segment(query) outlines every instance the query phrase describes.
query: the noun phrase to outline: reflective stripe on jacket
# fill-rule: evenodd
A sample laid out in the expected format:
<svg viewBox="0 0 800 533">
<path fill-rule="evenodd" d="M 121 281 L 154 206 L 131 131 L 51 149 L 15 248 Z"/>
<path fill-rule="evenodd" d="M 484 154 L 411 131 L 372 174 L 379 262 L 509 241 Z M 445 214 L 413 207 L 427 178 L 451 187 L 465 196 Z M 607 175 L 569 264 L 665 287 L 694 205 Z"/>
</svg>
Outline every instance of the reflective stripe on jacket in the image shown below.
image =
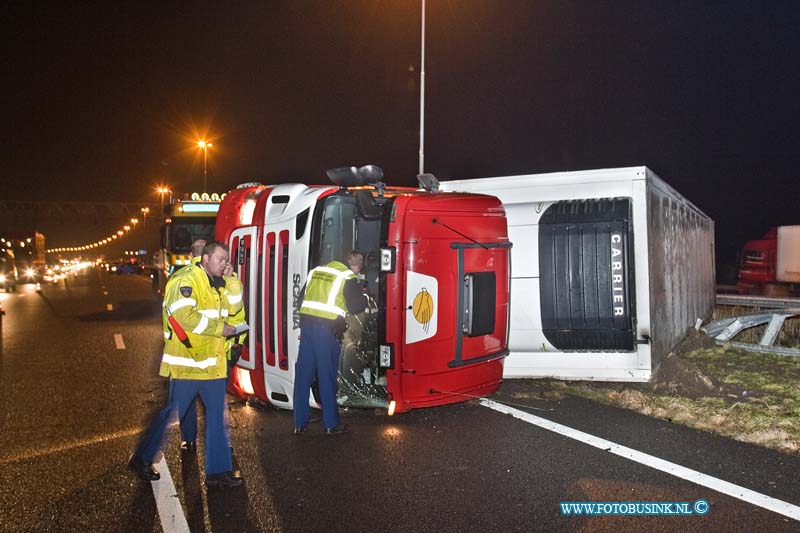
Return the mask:
<svg viewBox="0 0 800 533">
<path fill-rule="evenodd" d="M 198 265 L 192 264 L 175 273 L 169 280 L 166 287 L 162 315 L 165 340 L 164 350 L 159 374 L 177 379 L 215 379 L 227 377 L 227 341 L 222 335 L 224 324 L 232 312 L 240 312 L 241 304 L 231 306 L 228 302 L 227 287 L 221 287 L 218 291 L 211 287 L 207 273 Z M 175 319 L 187 334 L 190 346 L 185 345 L 172 330 L 168 320 L 169 314 Z"/>
<path fill-rule="evenodd" d="M 299 313 L 332 320 L 346 315 L 347 309 L 343 289 L 346 281 L 355 278 L 354 273 L 340 261 L 332 261 L 326 265 L 314 268 L 309 273 L 304 298 Z"/>
</svg>

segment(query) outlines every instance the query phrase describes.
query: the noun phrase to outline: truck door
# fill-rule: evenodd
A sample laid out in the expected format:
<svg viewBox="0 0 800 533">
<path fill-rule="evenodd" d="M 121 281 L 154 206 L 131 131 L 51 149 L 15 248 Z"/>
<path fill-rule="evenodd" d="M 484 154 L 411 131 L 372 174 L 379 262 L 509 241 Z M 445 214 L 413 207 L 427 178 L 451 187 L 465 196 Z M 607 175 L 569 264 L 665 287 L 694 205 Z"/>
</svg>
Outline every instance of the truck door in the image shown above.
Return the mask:
<svg viewBox="0 0 800 533">
<path fill-rule="evenodd" d="M 247 323 L 251 329 L 247 337 L 247 343 L 243 348 L 242 353 L 237 365 L 245 369 L 254 370 L 256 366 L 256 359 L 258 354 L 257 345 L 257 323 L 254 319 L 257 315 L 256 311 L 258 303 L 256 290 L 258 269 L 257 256 L 254 246 L 257 241 L 257 227 L 252 226 L 237 229 L 232 232 L 229 243 L 231 262 L 237 275 L 244 285 L 244 301 Z"/>
</svg>

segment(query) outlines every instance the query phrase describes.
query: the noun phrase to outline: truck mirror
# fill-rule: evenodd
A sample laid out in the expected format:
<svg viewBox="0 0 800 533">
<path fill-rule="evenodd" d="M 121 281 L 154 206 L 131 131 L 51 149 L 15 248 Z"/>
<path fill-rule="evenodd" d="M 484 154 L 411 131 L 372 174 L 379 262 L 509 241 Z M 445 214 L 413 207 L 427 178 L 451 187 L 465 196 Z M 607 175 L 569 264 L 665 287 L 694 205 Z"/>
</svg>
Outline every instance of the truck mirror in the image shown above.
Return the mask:
<svg viewBox="0 0 800 533">
<path fill-rule="evenodd" d="M 358 169 L 358 175 L 360 176 L 364 183 L 376 183 L 381 181 L 384 175 L 382 168 L 376 165 L 365 165 Z"/>
<path fill-rule="evenodd" d="M 359 174 L 358 169 L 352 166 L 350 167 L 344 167 L 326 170 L 326 174 L 331 181 L 336 185 L 342 188 L 355 186 L 359 186 L 364 184 L 363 178 Z"/>
<path fill-rule="evenodd" d="M 435 192 L 439 192 L 439 180 L 432 174 L 427 173 L 423 174 L 419 174 L 417 177 L 420 188 L 421 188 L 427 191 Z"/>
<path fill-rule="evenodd" d="M 370 191 L 361 189 L 356 191 L 356 206 L 360 216 L 367 220 L 377 220 L 381 218 L 382 212 L 380 205 L 378 205 Z"/>
</svg>

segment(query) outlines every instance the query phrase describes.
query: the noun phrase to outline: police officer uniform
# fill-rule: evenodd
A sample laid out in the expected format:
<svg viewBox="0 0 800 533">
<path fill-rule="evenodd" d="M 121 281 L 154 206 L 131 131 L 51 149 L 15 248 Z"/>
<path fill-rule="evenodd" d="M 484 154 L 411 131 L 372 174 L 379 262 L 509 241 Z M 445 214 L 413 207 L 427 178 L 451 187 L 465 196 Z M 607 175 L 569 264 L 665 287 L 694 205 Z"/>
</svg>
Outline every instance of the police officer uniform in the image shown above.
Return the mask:
<svg viewBox="0 0 800 533">
<path fill-rule="evenodd" d="M 363 311 L 366 306 L 366 299 L 357 283 L 355 274 L 345 265 L 337 260 L 310 270 L 302 303 L 299 310 L 301 334 L 298 357 L 295 367 L 295 377 L 293 399 L 295 434 L 303 433 L 309 423 L 310 413 L 309 403 L 311 385 L 317 376 L 322 407 L 323 426 L 327 434 L 344 431 L 338 414 L 337 397 L 337 378 L 341 346 L 336 334 L 344 331 L 344 317 L 349 312 L 354 314 Z"/>
<path fill-rule="evenodd" d="M 179 270 L 167 283 L 162 313 L 165 343 L 159 375 L 170 378 L 167 404 L 156 417 L 128 463 L 142 479 L 149 480 L 161 477 L 151 464 L 162 447 L 170 423 L 176 410 L 181 419 L 198 394 L 206 407 L 206 446 L 205 463 L 207 484 L 233 486 L 241 484 L 241 479 L 231 476 L 232 462 L 224 413 L 225 403 L 227 367 L 226 347 L 228 340 L 222 336 L 226 321 L 230 315 L 240 312 L 242 307 L 241 296 L 229 299 L 227 285 L 221 278 L 211 278 L 201 266 L 194 264 Z"/>
<path fill-rule="evenodd" d="M 243 303 L 243 285 L 234 272 L 231 276 L 224 276 L 228 310 L 222 310 L 223 316 L 227 316 L 227 323 L 232 326 L 245 322 L 245 309 Z M 197 421 L 196 402 L 192 400 L 180 419 L 181 443 L 181 449 L 186 452 L 194 453 L 196 449 Z M 241 342 L 246 334 L 226 339 L 225 352 L 227 356 L 229 369 L 236 361 L 231 362 L 233 342 Z M 199 267 L 201 257 L 193 257 L 192 264 Z"/>
</svg>

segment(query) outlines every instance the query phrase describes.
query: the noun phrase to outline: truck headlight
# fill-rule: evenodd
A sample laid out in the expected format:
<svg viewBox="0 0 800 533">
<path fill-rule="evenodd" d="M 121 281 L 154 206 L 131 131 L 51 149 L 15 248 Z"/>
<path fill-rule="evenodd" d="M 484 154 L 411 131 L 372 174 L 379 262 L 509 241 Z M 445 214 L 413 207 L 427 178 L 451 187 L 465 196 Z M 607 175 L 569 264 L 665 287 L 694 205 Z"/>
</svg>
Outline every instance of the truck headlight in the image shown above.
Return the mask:
<svg viewBox="0 0 800 533">
<path fill-rule="evenodd" d="M 393 347 L 392 343 L 387 345 L 380 345 L 379 352 L 379 366 L 382 368 L 392 368 L 394 365 L 394 358 Z"/>
</svg>

